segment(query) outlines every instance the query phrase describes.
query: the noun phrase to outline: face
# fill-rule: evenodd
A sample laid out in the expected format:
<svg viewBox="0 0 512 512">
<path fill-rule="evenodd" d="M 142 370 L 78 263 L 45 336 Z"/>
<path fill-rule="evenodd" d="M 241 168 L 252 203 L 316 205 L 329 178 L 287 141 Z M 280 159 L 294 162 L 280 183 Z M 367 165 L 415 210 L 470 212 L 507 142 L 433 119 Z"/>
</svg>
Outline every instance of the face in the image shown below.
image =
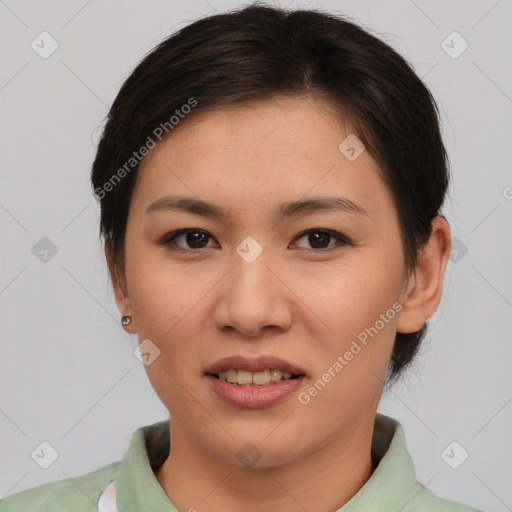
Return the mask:
<svg viewBox="0 0 512 512">
<path fill-rule="evenodd" d="M 116 284 L 116 295 L 122 314 L 132 314 L 134 331 L 158 357 L 145 367 L 151 384 L 170 413 L 172 431 L 219 459 L 241 465 L 245 450 L 255 450 L 262 466 L 269 467 L 298 460 L 350 436 L 364 420 L 373 423 L 400 318 L 407 285 L 397 213 L 389 191 L 379 175 L 378 166 L 366 150 L 353 160 L 355 152 L 338 148 L 351 132 L 349 124 L 343 127 L 329 105 L 309 98 L 285 98 L 190 116 L 142 162 L 127 221 L 124 282 Z M 293 378 L 282 380 L 288 371 Z"/>
</svg>

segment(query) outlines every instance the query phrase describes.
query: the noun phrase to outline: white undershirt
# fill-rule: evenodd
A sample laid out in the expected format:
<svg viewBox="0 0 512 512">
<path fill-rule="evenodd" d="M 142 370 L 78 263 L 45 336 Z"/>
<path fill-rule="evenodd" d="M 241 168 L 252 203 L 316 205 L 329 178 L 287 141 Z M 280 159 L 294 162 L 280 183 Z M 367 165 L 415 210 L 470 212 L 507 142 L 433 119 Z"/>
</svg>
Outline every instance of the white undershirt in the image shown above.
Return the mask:
<svg viewBox="0 0 512 512">
<path fill-rule="evenodd" d="M 109 483 L 101 495 L 98 502 L 98 512 L 118 512 L 116 503 L 116 499 L 115 480 Z"/>
</svg>

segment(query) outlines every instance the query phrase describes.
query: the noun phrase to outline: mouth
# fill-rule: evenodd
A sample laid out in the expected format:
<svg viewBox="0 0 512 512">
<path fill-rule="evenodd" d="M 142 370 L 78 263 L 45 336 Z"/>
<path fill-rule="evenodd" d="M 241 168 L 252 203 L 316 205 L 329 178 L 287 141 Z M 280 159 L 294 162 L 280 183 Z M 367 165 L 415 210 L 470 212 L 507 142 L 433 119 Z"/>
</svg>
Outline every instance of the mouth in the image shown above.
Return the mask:
<svg viewBox="0 0 512 512">
<path fill-rule="evenodd" d="M 275 385 L 282 382 L 299 378 L 305 375 L 303 374 L 296 374 L 274 368 L 256 372 L 237 369 L 230 369 L 216 373 L 206 373 L 209 375 L 230 384 L 241 386 L 260 386 Z"/>
<path fill-rule="evenodd" d="M 241 356 L 232 356 L 218 361 L 206 369 L 205 376 L 210 383 L 214 392 L 229 405 L 240 408 L 264 408 L 273 406 L 290 396 L 300 387 L 306 377 L 306 372 L 296 365 L 282 359 L 271 356 L 260 356 L 256 358 L 252 358 Z"/>
<path fill-rule="evenodd" d="M 267 386 L 275 385 L 290 380 L 297 379 L 306 375 L 304 370 L 289 362 L 276 357 L 267 355 L 263 355 L 256 358 L 252 358 L 241 356 L 233 356 L 221 359 L 206 369 L 206 375 L 216 378 L 230 384 L 241 386 Z"/>
</svg>

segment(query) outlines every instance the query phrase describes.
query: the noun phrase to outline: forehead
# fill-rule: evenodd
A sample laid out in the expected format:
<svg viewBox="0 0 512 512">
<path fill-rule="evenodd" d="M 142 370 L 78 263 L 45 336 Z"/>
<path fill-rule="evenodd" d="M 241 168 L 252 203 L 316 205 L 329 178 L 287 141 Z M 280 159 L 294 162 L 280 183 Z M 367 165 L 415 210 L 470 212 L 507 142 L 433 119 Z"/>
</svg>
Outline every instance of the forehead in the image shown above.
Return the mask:
<svg viewBox="0 0 512 512">
<path fill-rule="evenodd" d="M 281 154 L 290 159 L 292 151 L 299 154 L 316 149 L 315 153 L 321 154 L 324 146 L 334 144 L 334 148 L 353 131 L 347 119 L 341 117 L 331 104 L 326 101 L 308 96 L 279 96 L 267 100 L 253 101 L 224 107 L 213 111 L 192 113 L 189 117 L 184 119 L 168 138 L 169 144 L 177 146 L 183 143 L 199 151 L 206 149 L 210 152 L 217 149 L 226 158 L 234 156 L 242 151 L 270 156 L 277 157 Z"/>
<path fill-rule="evenodd" d="M 248 202 L 268 205 L 276 199 L 293 200 L 309 195 L 327 195 L 335 191 L 347 197 L 357 198 L 359 204 L 366 203 L 369 210 L 389 206 L 390 197 L 386 186 L 380 177 L 378 165 L 366 150 L 354 160 L 349 159 L 340 144 L 354 136 L 351 126 L 326 102 L 309 97 L 285 97 L 239 105 L 210 112 L 197 112 L 184 119 L 176 128 L 145 157 L 139 170 L 140 175 L 133 199 L 145 207 L 166 193 L 179 193 L 236 205 L 237 201 L 248 206 Z"/>
</svg>

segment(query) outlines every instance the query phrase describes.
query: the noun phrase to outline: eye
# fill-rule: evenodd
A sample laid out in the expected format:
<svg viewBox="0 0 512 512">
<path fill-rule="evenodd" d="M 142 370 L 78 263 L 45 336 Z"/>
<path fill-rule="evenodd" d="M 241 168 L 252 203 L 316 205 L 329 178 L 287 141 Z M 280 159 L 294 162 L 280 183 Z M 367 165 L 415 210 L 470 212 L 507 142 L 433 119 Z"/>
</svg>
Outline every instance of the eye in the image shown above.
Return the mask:
<svg viewBox="0 0 512 512">
<path fill-rule="evenodd" d="M 176 231 L 166 236 L 161 243 L 167 246 L 176 246 L 180 249 L 188 250 L 193 249 L 202 249 L 207 247 L 208 240 L 212 238 L 207 232 L 199 229 L 189 228 Z M 179 245 L 177 241 L 183 239 L 186 246 Z"/>
<path fill-rule="evenodd" d="M 314 252 L 327 251 L 342 246 L 352 245 L 349 239 L 335 231 L 323 229 L 310 229 L 297 236 L 295 240 L 299 240 L 307 237 L 307 243 L 309 243 L 313 249 L 306 252 Z M 336 242 L 334 245 L 329 245 L 332 241 Z"/>
<path fill-rule="evenodd" d="M 214 238 L 207 232 L 203 230 L 194 228 L 187 228 L 170 233 L 162 239 L 161 244 L 170 247 L 171 249 L 192 250 L 203 249 L 213 246 L 207 243 Z M 298 246 L 299 248 L 304 249 L 308 252 L 325 252 L 343 246 L 352 245 L 351 241 L 341 234 L 335 231 L 324 229 L 310 229 L 298 235 L 295 240 L 306 238 L 312 249 L 305 247 Z M 180 240 L 187 245 L 180 245 Z"/>
</svg>

